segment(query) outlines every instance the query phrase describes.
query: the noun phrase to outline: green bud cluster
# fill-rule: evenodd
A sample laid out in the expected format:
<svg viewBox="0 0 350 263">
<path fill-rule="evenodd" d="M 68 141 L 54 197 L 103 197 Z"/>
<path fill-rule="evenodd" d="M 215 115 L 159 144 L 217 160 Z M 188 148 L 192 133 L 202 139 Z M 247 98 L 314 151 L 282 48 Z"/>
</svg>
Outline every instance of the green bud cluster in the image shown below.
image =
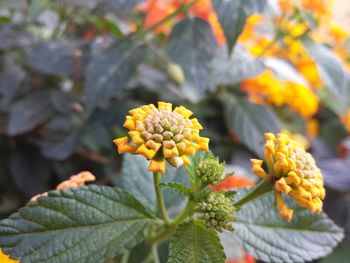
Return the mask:
<svg viewBox="0 0 350 263">
<path fill-rule="evenodd" d="M 212 185 L 216 185 L 220 183 L 225 177 L 224 170 L 224 163 L 220 163 L 218 158 L 213 156 L 207 158 L 202 160 L 198 165 L 196 172 L 197 176 L 200 178 L 203 183 L 207 185 L 211 184 Z"/>
<path fill-rule="evenodd" d="M 220 232 L 224 230 L 233 230 L 231 223 L 234 221 L 235 208 L 230 198 L 226 197 L 222 192 L 209 191 L 202 199 L 198 204 L 198 210 L 202 212 L 206 221 L 206 226 L 210 229 L 214 229 Z"/>
</svg>

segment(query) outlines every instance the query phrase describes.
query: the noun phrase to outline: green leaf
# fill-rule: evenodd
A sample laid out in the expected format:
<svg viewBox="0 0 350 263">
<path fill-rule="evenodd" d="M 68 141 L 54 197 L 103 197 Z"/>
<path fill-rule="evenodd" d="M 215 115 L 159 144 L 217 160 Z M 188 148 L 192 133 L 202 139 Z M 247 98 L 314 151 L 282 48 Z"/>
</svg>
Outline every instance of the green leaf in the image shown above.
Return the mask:
<svg viewBox="0 0 350 263">
<path fill-rule="evenodd" d="M 264 106 L 251 103 L 247 99 L 230 96 L 223 97 L 225 109 L 224 110 L 226 124 L 229 129 L 240 138 L 241 141 L 252 151 L 262 157 L 263 152 L 264 133 L 269 132 L 276 133 L 280 130 L 277 118 L 271 110 Z"/>
<path fill-rule="evenodd" d="M 163 187 L 168 188 L 172 190 L 176 191 L 181 194 L 185 196 L 190 196 L 191 192 L 191 189 L 187 187 L 183 184 L 176 182 L 164 182 L 160 184 Z"/>
<path fill-rule="evenodd" d="M 133 194 L 146 206 L 151 210 L 154 210 L 156 206 L 156 197 L 154 189 L 153 178 L 152 173 L 147 171 L 148 161 L 143 156 L 128 154 L 124 154 L 123 159 L 122 175 L 119 179 L 119 184 Z M 177 169 L 168 164 L 167 165 L 166 174 L 162 174 L 161 180 L 164 182 L 177 182 L 185 185 L 189 185 L 188 174 L 187 176 L 184 166 Z M 178 193 L 168 189 L 164 189 L 164 195 L 166 206 L 171 209 L 173 207 L 178 205 L 184 201 L 184 196 Z"/>
<path fill-rule="evenodd" d="M 92 58 L 92 59 L 87 67 L 86 73 L 86 88 L 83 90 L 86 98 L 86 106 L 90 111 L 96 107 L 99 104 L 104 101 L 117 96 L 126 88 L 127 82 L 133 77 L 139 63 L 143 58 L 145 54 L 144 50 L 140 44 L 128 40 L 124 40 L 119 42 Z"/>
<path fill-rule="evenodd" d="M 182 88 L 182 91 L 189 100 L 198 101 L 205 95 L 208 88 L 208 83 L 209 79 L 208 74 L 210 62 L 214 55 L 217 45 L 217 44 L 212 31 L 209 25 L 206 21 L 199 18 L 188 18 L 175 25 L 169 39 L 167 50 L 168 55 L 173 61 L 181 66 L 185 74 L 186 81 Z"/>
<path fill-rule="evenodd" d="M 319 73 L 322 80 L 323 80 L 326 87 L 329 91 L 340 99 L 343 99 L 345 94 L 345 86 L 346 78 L 344 69 L 341 62 L 335 55 L 332 51 L 323 45 L 317 43 L 310 38 L 305 36 L 300 39 L 300 40 L 304 47 L 315 62 Z"/>
<path fill-rule="evenodd" d="M 51 191 L 48 196 L 29 203 L 18 212 L 14 214 L 7 219 L 0 221 L 0 246 L 6 254 L 10 254 L 14 258 L 20 259 L 21 263 L 31 263 L 44 262 L 48 263 L 73 262 L 89 262 L 94 263 L 101 262 L 131 249 L 142 241 L 145 228 L 153 217 L 143 206 L 140 202 L 129 193 L 121 189 L 95 185 L 59 191 Z"/>
<path fill-rule="evenodd" d="M 169 252 L 169 256 L 168 263 L 225 263 L 225 256 L 224 251 L 216 232 L 212 230 L 208 230 L 204 225 L 204 224 L 197 221 L 193 221 L 188 223 L 183 224 L 178 227 L 175 234 L 171 237 L 170 241 Z"/>
<path fill-rule="evenodd" d="M 257 259 L 267 262 L 300 262 L 311 261 L 315 259 L 329 254 L 343 237 L 343 230 L 334 224 L 324 213 L 318 214 L 316 213 L 312 214 L 306 209 L 298 207 L 289 197 L 286 204 L 294 210 L 293 220 L 290 222 L 285 221 L 279 214 L 274 204 L 274 197 L 273 193 L 269 193 L 243 206 L 236 214 L 236 222 L 232 224 L 235 229 L 234 235 L 241 241 L 247 252 Z M 245 194 L 247 190 L 243 190 L 241 194 Z"/>
<path fill-rule="evenodd" d="M 340 247 L 338 248 L 331 254 L 327 257 L 321 260 L 320 259 L 320 263 L 335 263 L 333 262 L 340 263 L 347 263 L 349 262 L 350 254 L 350 242 L 348 241 Z"/>
<path fill-rule="evenodd" d="M 226 49 L 219 49 L 217 53 L 210 66 L 211 70 L 210 75 L 210 87 L 214 88 L 217 86 L 222 84 L 227 85 L 231 85 L 236 84 L 246 79 L 254 77 L 262 73 L 265 68 L 263 63 L 258 59 L 252 57 L 242 46 L 236 45 L 231 55 L 228 55 Z"/>
<path fill-rule="evenodd" d="M 243 0 L 230 0 L 226 1 L 218 0 L 213 0 L 213 4 L 219 20 L 224 32 L 226 38 L 229 54 L 231 52 L 239 36 L 243 30 L 247 17 L 247 15 L 242 3 Z"/>
</svg>

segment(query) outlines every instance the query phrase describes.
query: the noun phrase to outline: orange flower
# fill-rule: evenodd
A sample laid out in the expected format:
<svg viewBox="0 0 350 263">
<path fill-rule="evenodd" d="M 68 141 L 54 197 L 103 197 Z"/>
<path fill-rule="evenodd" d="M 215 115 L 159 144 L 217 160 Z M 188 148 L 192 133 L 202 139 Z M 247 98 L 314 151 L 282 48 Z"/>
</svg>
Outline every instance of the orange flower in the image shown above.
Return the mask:
<svg viewBox="0 0 350 263">
<path fill-rule="evenodd" d="M 228 259 L 227 258 L 226 263 L 254 263 L 256 262 L 254 258 L 255 257 L 253 257 L 247 253 L 245 253 L 243 257 L 244 258 L 236 259 Z"/>
<path fill-rule="evenodd" d="M 146 0 L 144 4 L 140 8 L 145 14 L 144 24 L 145 28 L 151 27 L 159 22 L 166 17 L 173 13 L 180 8 L 184 4 L 188 4 L 192 0 Z M 193 16 L 201 18 L 207 21 L 211 27 L 216 38 L 219 44 L 225 44 L 225 39 L 224 34 L 215 12 L 213 8 L 211 0 L 199 0 L 189 8 L 189 13 Z M 159 33 L 169 34 L 174 24 L 179 20 L 183 19 L 185 15 L 181 14 L 175 18 L 164 24 L 156 28 L 154 32 Z"/>
<path fill-rule="evenodd" d="M 239 176 L 233 175 L 226 178 L 219 184 L 215 186 L 210 186 L 210 188 L 216 191 L 225 190 L 229 190 L 233 188 L 239 188 L 246 187 L 250 187 L 255 185 L 255 182 L 252 180 L 242 176 Z"/>
</svg>

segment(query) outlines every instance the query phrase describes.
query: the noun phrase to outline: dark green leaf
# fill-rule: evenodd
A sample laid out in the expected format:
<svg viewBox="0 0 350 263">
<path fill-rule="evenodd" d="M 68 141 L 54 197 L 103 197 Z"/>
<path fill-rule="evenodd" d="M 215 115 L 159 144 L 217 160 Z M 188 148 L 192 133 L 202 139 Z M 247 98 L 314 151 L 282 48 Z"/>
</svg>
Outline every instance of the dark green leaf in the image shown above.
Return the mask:
<svg viewBox="0 0 350 263">
<path fill-rule="evenodd" d="M 302 37 L 301 41 L 303 45 L 309 54 L 315 62 L 319 73 L 322 80 L 323 80 L 326 87 L 329 91 L 340 99 L 344 99 L 345 91 L 346 79 L 345 72 L 343 66 L 341 62 L 335 55 L 331 50 L 321 44 L 317 43 L 308 37 Z"/>
<path fill-rule="evenodd" d="M 123 157 L 123 162 L 122 175 L 119 179 L 119 182 L 122 187 L 125 188 L 132 193 L 147 206 L 150 210 L 154 210 L 156 206 L 156 197 L 154 189 L 153 178 L 152 173 L 147 171 L 148 161 L 142 156 L 137 155 L 125 154 Z M 166 174 L 161 174 L 161 180 L 164 182 L 177 182 L 188 186 L 188 176 L 185 171 L 185 168 L 181 167 L 177 169 L 168 164 L 167 163 L 167 167 Z M 165 198 L 165 202 L 168 208 L 172 209 L 171 208 L 180 204 L 184 199 L 183 195 L 168 189 L 165 189 L 164 192 Z"/>
<path fill-rule="evenodd" d="M 19 258 L 22 263 L 31 263 L 44 262 L 48 263 L 67 262 L 89 262 L 94 263 L 101 262 L 129 250 L 142 241 L 144 228 L 149 224 L 152 216 L 137 199 L 127 192 L 120 189 L 102 186 L 89 186 L 66 190 L 49 192 L 49 196 L 41 198 L 34 202 L 30 202 L 27 206 L 7 219 L 0 221 L 0 247 L 14 258 Z"/>
<path fill-rule="evenodd" d="M 264 68 L 264 64 L 258 59 L 253 58 L 242 46 L 237 45 L 234 49 L 232 54 L 228 55 L 226 49 L 219 49 L 210 66 L 211 71 L 210 74 L 210 84 L 211 88 L 215 88 L 217 86 L 222 84 L 227 85 L 231 85 L 236 84 L 246 79 L 254 77 L 258 75 L 263 72 Z"/>
<path fill-rule="evenodd" d="M 264 106 L 251 103 L 247 99 L 230 96 L 223 97 L 225 108 L 225 119 L 227 127 L 235 134 L 239 137 L 243 144 L 244 144 L 251 150 L 260 156 L 263 154 L 264 133 L 269 132 L 275 133 L 280 130 L 278 121 L 273 112 Z"/>
<path fill-rule="evenodd" d="M 141 48 L 139 44 L 124 39 L 91 59 L 86 71 L 86 87 L 84 91 L 86 99 L 86 106 L 90 111 L 103 101 L 115 96 L 118 96 L 125 88 L 128 82 L 136 71 L 137 66 L 144 56 L 143 48 Z"/>
<path fill-rule="evenodd" d="M 49 92 L 36 92 L 23 99 L 17 102 L 11 107 L 9 121 L 7 129 L 7 133 L 11 136 L 22 134 L 32 130 L 32 129 L 45 122 L 52 116 L 53 112 L 49 102 Z"/>
<path fill-rule="evenodd" d="M 318 214 L 316 213 L 312 214 L 306 209 L 298 207 L 291 199 L 287 199 L 287 205 L 295 211 L 291 222 L 285 221 L 279 214 L 274 203 L 274 195 L 269 193 L 245 205 L 237 213 L 236 222 L 232 225 L 235 229 L 234 235 L 239 239 L 249 254 L 260 260 L 267 262 L 300 262 L 311 261 L 315 259 L 329 254 L 343 237 L 343 230 L 334 224 L 324 213 Z M 243 190 L 240 194 L 244 195 L 247 191 Z"/>
<path fill-rule="evenodd" d="M 230 54 L 239 36 L 243 30 L 247 17 L 247 15 L 242 3 L 242 2 L 246 0 L 230 0 L 226 1 L 218 0 L 213 0 L 214 8 L 218 16 L 220 23 L 225 35 L 229 52 Z"/>
<path fill-rule="evenodd" d="M 51 166 L 49 160 L 43 157 L 38 150 L 33 147 L 22 145 L 18 145 L 16 149 L 10 152 L 9 167 L 11 175 L 17 186 L 28 198 L 42 192 L 46 191 L 49 187 L 49 181 L 52 174 Z"/>
<path fill-rule="evenodd" d="M 27 64 L 34 69 L 41 72 L 54 75 L 61 76 L 80 75 L 87 63 L 89 58 L 88 57 L 85 50 L 83 50 L 83 43 L 81 42 L 62 40 L 57 41 L 43 42 L 28 49 L 27 52 Z"/>
<path fill-rule="evenodd" d="M 167 47 L 167 51 L 170 57 L 173 61 L 181 66 L 185 74 L 186 81 L 182 88 L 185 95 L 192 101 L 198 101 L 203 97 L 208 89 L 208 72 L 209 68 L 208 67 L 217 47 L 217 44 L 209 24 L 205 21 L 199 18 L 188 18 L 175 25 L 169 38 L 169 42 Z"/>
<path fill-rule="evenodd" d="M 168 263 L 220 263 L 225 263 L 225 256 L 224 251 L 216 232 L 212 230 L 208 230 L 202 223 L 194 221 L 191 222 L 186 223 L 178 227 L 175 234 L 171 237 L 170 241 L 169 252 L 169 256 Z"/>
<path fill-rule="evenodd" d="M 336 249 L 332 254 L 325 258 L 318 262 L 323 263 L 347 263 L 349 262 L 350 254 L 350 242 L 346 242 L 348 243 L 343 244 L 340 248 Z"/>
</svg>

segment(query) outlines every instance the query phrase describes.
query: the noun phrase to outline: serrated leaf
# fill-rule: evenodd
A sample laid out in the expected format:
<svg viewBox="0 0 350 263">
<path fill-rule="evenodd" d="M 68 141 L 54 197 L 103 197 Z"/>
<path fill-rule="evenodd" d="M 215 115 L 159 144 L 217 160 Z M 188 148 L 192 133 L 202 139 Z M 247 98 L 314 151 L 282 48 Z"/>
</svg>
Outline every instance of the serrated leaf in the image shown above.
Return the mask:
<svg viewBox="0 0 350 263">
<path fill-rule="evenodd" d="M 7 131 L 8 135 L 13 136 L 25 133 L 32 130 L 39 125 L 45 122 L 52 116 L 53 112 L 48 99 L 49 93 L 45 91 L 41 92 L 35 92 L 24 98 L 16 102 L 10 109 L 10 113 L 9 122 L 7 127 Z"/>
<path fill-rule="evenodd" d="M 180 183 L 174 182 L 164 182 L 159 184 L 161 185 L 161 186 L 178 192 L 179 193 L 185 196 L 189 196 L 191 193 L 191 192 L 190 188 L 189 188 L 184 185 Z"/>
<path fill-rule="evenodd" d="M 169 256 L 168 263 L 225 263 L 225 254 L 222 246 L 216 232 L 212 230 L 208 230 L 203 223 L 194 221 L 180 225 L 177 229 L 175 233 L 170 239 Z"/>
<path fill-rule="evenodd" d="M 147 171 L 148 161 L 143 156 L 127 154 L 124 154 L 123 159 L 122 175 L 119 179 L 119 184 L 132 193 L 147 206 L 150 210 L 154 210 L 156 206 L 156 197 L 154 189 L 153 178 L 152 173 Z M 177 182 L 185 185 L 189 185 L 188 174 L 187 176 L 184 166 L 177 169 L 168 164 L 167 165 L 166 174 L 161 174 L 161 180 L 164 182 Z M 184 197 L 178 193 L 168 189 L 164 189 L 164 195 L 166 206 L 170 209 L 184 201 Z"/>
<path fill-rule="evenodd" d="M 235 230 L 234 234 L 241 242 L 247 252 L 257 259 L 267 262 L 300 262 L 311 261 L 317 258 L 322 257 L 330 253 L 343 237 L 343 230 L 337 226 L 323 213 L 319 214 L 315 213 L 312 214 L 306 209 L 298 207 L 291 199 L 287 199 L 287 205 L 294 210 L 293 218 L 291 222 L 285 221 L 279 214 L 275 206 L 273 193 L 268 193 L 243 206 L 236 214 L 236 222 L 232 223 Z M 243 195 L 248 191 L 244 190 L 240 193 Z"/>
<path fill-rule="evenodd" d="M 149 224 L 152 216 L 139 201 L 126 191 L 116 188 L 95 185 L 59 191 L 50 191 L 48 197 L 39 198 L 36 202 L 31 202 L 25 207 L 7 219 L 0 221 L 0 246 L 5 253 L 9 254 L 14 258 L 20 259 L 21 263 L 33 263 L 42 262 L 51 263 L 84 262 L 98 263 L 129 250 L 142 241 L 144 228 Z"/>
<path fill-rule="evenodd" d="M 345 94 L 345 90 L 346 78 L 344 69 L 342 64 L 340 60 L 333 54 L 331 50 L 324 46 L 315 42 L 311 38 L 307 37 L 302 37 L 300 40 L 304 47 L 315 62 L 320 76 L 324 83 L 326 87 L 329 91 L 340 99 L 344 99 L 343 98 Z"/>
<path fill-rule="evenodd" d="M 257 155 L 262 156 L 264 140 L 264 133 L 269 132 L 276 133 L 280 130 L 278 120 L 272 111 L 266 107 L 261 105 L 251 103 L 247 99 L 230 96 L 223 97 L 225 109 L 224 113 L 227 127 L 235 134 L 239 137 L 243 144 L 247 146 L 250 150 L 256 153 Z"/>
<path fill-rule="evenodd" d="M 111 47 L 105 50 L 101 53 L 94 56 L 87 67 L 86 74 L 86 86 L 84 90 L 84 94 L 86 98 L 86 108 L 90 111 L 103 101 L 120 94 L 125 88 L 128 82 L 136 71 L 137 66 L 145 54 L 140 44 L 132 42 L 129 40 L 124 40 L 117 43 Z"/>
<path fill-rule="evenodd" d="M 243 30 L 247 18 L 247 14 L 244 8 L 242 2 L 245 0 L 231 0 L 227 1 L 217 0 L 213 0 L 213 4 L 222 28 L 224 32 L 228 48 L 230 54 L 239 36 Z"/>
<path fill-rule="evenodd" d="M 231 55 L 228 55 L 226 49 L 218 49 L 218 50 L 210 66 L 210 84 L 211 88 L 215 88 L 217 86 L 222 84 L 227 85 L 231 85 L 236 84 L 246 79 L 254 77 L 258 75 L 263 72 L 265 68 L 263 63 L 258 59 L 252 57 L 242 46 L 236 45 Z"/>
<path fill-rule="evenodd" d="M 167 50 L 168 55 L 173 61 L 181 66 L 185 74 L 186 81 L 182 88 L 183 93 L 185 94 L 187 98 L 193 101 L 198 101 L 205 95 L 208 88 L 208 67 L 210 62 L 214 55 L 217 45 L 217 44 L 212 31 L 209 25 L 206 21 L 199 18 L 188 18 L 175 25 L 169 39 Z"/>
</svg>

